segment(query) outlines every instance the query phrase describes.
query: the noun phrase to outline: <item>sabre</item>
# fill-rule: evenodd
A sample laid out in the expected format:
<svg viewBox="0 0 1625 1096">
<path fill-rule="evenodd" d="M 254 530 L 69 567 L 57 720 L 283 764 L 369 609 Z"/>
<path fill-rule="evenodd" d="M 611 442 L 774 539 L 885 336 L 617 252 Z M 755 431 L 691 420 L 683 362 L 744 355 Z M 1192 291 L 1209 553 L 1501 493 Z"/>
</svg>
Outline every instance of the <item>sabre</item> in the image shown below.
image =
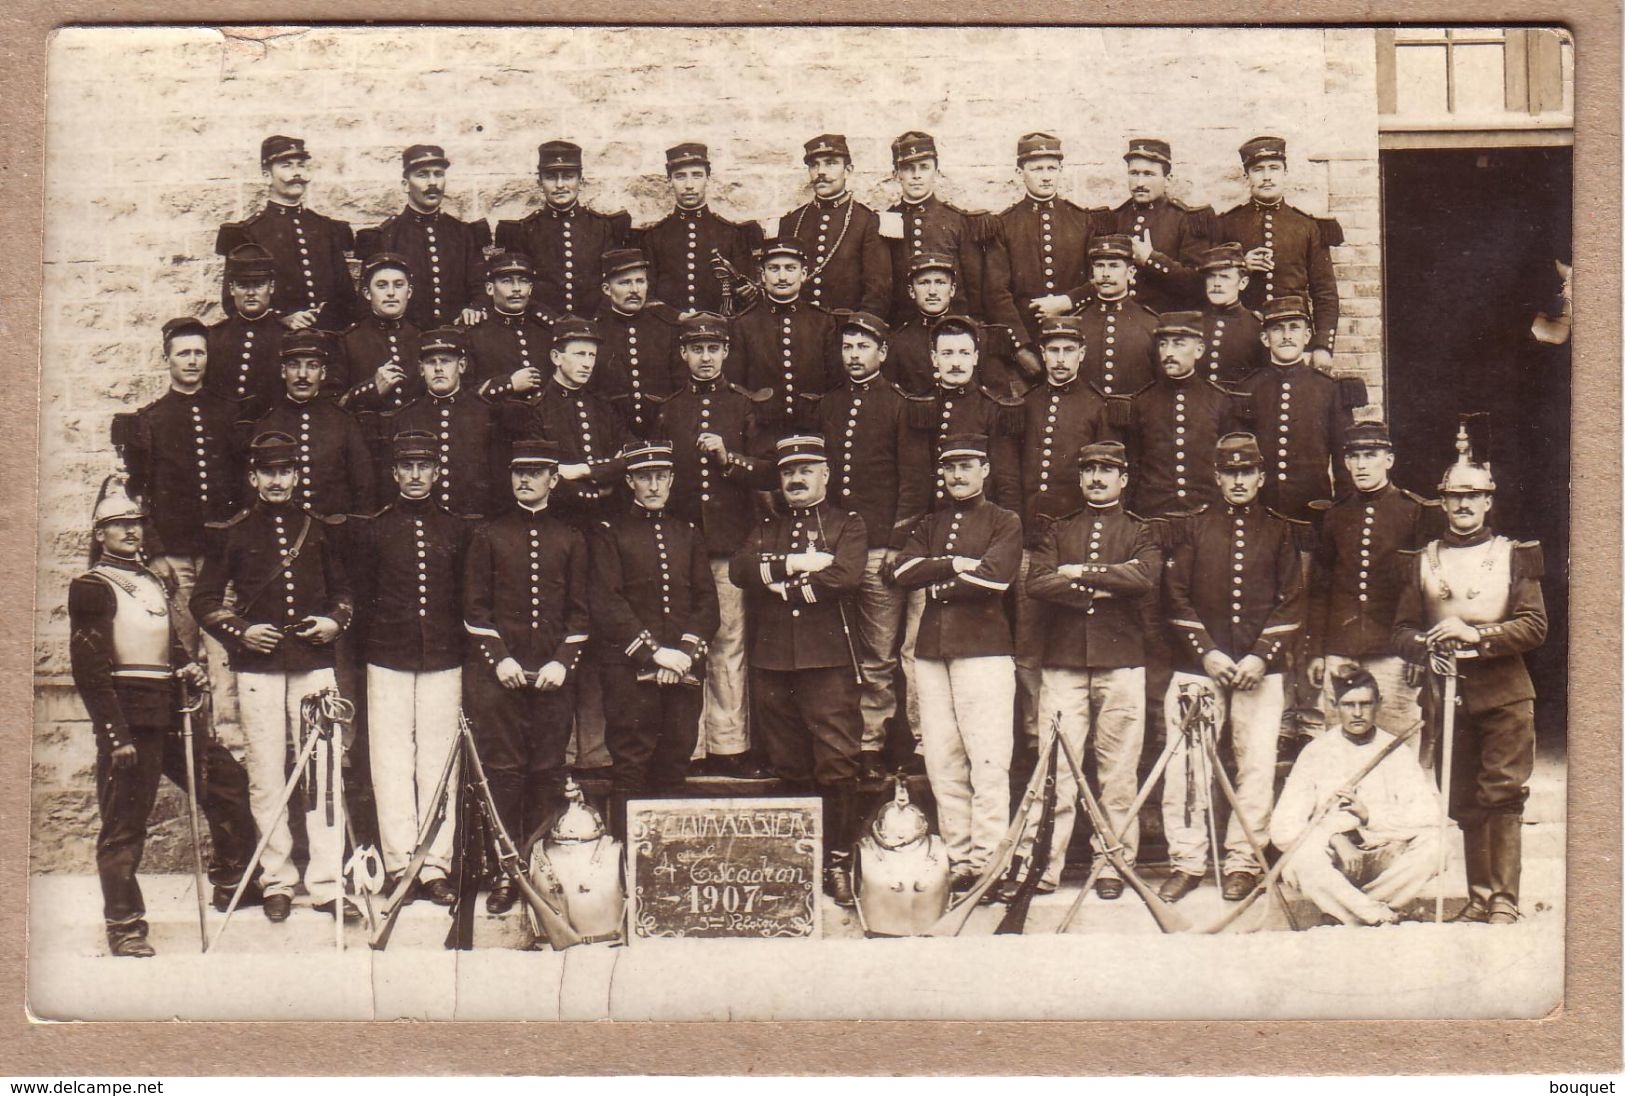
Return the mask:
<svg viewBox="0 0 1625 1096">
<path fill-rule="evenodd" d="M 206 952 L 208 947 L 204 890 L 204 871 L 202 862 L 198 799 L 194 749 L 193 713 L 201 710 L 204 694 L 200 689 L 194 695 L 182 681 L 182 729 L 189 827 L 192 851 L 201 949 Z"/>
<path fill-rule="evenodd" d="M 838 596 L 836 602 L 837 610 L 854 675 L 855 684 L 861 687 L 866 683 L 850 626 L 846 615 L 844 598 Z M 812 507 L 817 521 L 820 544 L 833 553 L 833 548 L 826 537 L 819 504 Z"/>
<path fill-rule="evenodd" d="M 1435 922 L 1443 922 L 1444 891 L 1443 878 L 1448 862 L 1448 852 L 1444 834 L 1448 825 L 1448 806 L 1450 790 L 1456 703 L 1458 690 L 1458 672 L 1456 651 L 1454 645 L 1445 645 L 1430 654 L 1430 662 L 1434 672 L 1440 674 L 1444 680 L 1440 733 L 1441 738 L 1437 774 L 1440 790 L 1437 818 L 1438 856 L 1436 871 Z"/>
</svg>

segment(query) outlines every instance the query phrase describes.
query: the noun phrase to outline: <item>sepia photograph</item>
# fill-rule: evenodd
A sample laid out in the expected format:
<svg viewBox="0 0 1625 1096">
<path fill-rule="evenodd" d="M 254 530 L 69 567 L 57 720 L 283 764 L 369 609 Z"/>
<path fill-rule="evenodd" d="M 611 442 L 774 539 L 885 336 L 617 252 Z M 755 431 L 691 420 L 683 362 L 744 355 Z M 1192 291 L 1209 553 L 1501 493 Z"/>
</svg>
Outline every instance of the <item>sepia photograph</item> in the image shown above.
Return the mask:
<svg viewBox="0 0 1625 1096">
<path fill-rule="evenodd" d="M 1575 72 L 1586 46 L 1562 26 L 88 26 L 57 29 L 46 52 L 42 341 L 25 1006 L 37 1020 L 835 1021 L 840 1020 L 1539 1020 L 1564 1010 L 1567 948 Z"/>
</svg>

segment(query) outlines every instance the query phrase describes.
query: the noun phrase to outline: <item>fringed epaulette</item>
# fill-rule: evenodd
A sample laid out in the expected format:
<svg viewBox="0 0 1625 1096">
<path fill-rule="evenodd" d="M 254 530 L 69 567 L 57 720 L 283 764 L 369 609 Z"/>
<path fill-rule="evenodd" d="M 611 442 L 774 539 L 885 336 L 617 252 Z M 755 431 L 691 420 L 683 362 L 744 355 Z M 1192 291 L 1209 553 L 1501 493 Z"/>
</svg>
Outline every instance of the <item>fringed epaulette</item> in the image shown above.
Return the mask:
<svg viewBox="0 0 1625 1096">
<path fill-rule="evenodd" d="M 1190 543 L 1191 532 L 1200 516 L 1206 513 L 1209 508 L 1208 504 L 1202 504 L 1188 511 L 1171 512 L 1159 519 L 1163 524 L 1161 546 L 1167 553 L 1179 547 Z"/>
<path fill-rule="evenodd" d="M 1022 397 L 1001 395 L 983 385 L 978 385 L 978 390 L 996 405 L 994 427 L 1001 434 L 1007 436 L 1019 435 L 1023 431 L 1025 402 Z"/>
<path fill-rule="evenodd" d="M 384 250 L 383 243 L 383 236 L 386 230 L 392 225 L 396 218 L 392 217 L 383 222 L 378 227 L 358 229 L 355 233 L 355 254 L 364 259 Z"/>
<path fill-rule="evenodd" d="M 998 230 L 997 216 L 986 210 L 962 210 L 949 204 L 948 208 L 952 209 L 963 217 L 968 231 L 972 240 L 979 245 L 985 246 L 996 238 Z"/>
<path fill-rule="evenodd" d="M 625 210 L 619 210 L 612 213 L 605 214 L 601 213 L 597 215 L 610 221 L 616 236 L 623 239 L 631 229 L 631 214 Z"/>
<path fill-rule="evenodd" d="M 229 528 L 243 521 L 251 512 L 252 507 L 245 507 L 234 515 L 224 520 L 205 522 L 206 528 L 221 530 Z"/>
<path fill-rule="evenodd" d="M 1343 408 L 1350 410 L 1365 405 L 1368 399 L 1366 385 L 1363 379 L 1355 374 L 1330 374 L 1337 383 L 1340 401 Z"/>
<path fill-rule="evenodd" d="M 466 223 L 471 227 L 476 246 L 483 250 L 490 247 L 492 243 L 492 232 L 489 224 L 484 217 L 480 217 Z"/>
<path fill-rule="evenodd" d="M 113 415 L 110 427 L 110 441 L 115 448 L 131 446 L 138 442 L 140 435 L 140 418 L 136 412 L 121 412 Z"/>
<path fill-rule="evenodd" d="M 1538 541 L 1514 541 L 1511 568 L 1514 580 L 1524 578 L 1538 580 L 1544 576 L 1544 559 L 1542 547 Z"/>
<path fill-rule="evenodd" d="M 920 395 L 904 394 L 908 402 L 907 407 L 908 425 L 917 430 L 934 432 L 937 426 L 937 400 L 934 392 Z"/>
<path fill-rule="evenodd" d="M 1133 397 L 1114 394 L 1107 397 L 1106 404 L 1106 419 L 1109 426 L 1121 430 L 1129 428 L 1133 421 Z"/>
<path fill-rule="evenodd" d="M 644 306 L 641 312 L 646 313 L 656 320 L 669 326 L 677 326 L 680 322 L 678 310 L 666 302 L 656 299 L 651 299 Z"/>
<path fill-rule="evenodd" d="M 542 211 L 538 210 L 521 220 L 505 219 L 498 220 L 494 231 L 495 246 L 502 251 L 515 251 L 522 250 L 523 225 L 526 221 L 538 217 Z"/>
<path fill-rule="evenodd" d="M 1322 245 L 1326 247 L 1334 247 L 1343 246 L 1345 240 L 1344 231 L 1339 221 L 1333 217 L 1311 217 L 1315 224 Z"/>
<path fill-rule="evenodd" d="M 1292 518 L 1272 508 L 1265 508 L 1269 514 L 1287 524 L 1292 541 L 1295 549 L 1301 552 L 1310 551 L 1314 546 L 1314 526 L 1308 521 L 1300 519 Z"/>
</svg>

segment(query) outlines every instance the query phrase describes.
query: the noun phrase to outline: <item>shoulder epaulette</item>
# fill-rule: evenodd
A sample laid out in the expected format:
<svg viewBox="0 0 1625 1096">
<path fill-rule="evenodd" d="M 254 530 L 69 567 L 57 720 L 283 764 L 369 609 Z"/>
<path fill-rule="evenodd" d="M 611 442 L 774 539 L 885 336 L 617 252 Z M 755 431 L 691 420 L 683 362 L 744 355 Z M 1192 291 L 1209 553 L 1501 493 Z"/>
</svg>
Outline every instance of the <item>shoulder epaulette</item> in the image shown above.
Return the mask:
<svg viewBox="0 0 1625 1096">
<path fill-rule="evenodd" d="M 1132 424 L 1133 416 L 1133 396 L 1128 396 L 1113 394 L 1106 397 L 1106 408 L 1108 425 L 1120 429 L 1127 428 Z"/>
<path fill-rule="evenodd" d="M 611 222 L 618 234 L 624 235 L 630 230 L 631 222 L 631 214 L 625 210 L 619 210 L 612 213 L 597 213 L 598 216 Z"/>
<path fill-rule="evenodd" d="M 1332 217 L 1311 217 L 1317 228 L 1321 244 L 1327 247 L 1343 246 L 1345 240 L 1343 228 L 1338 220 Z"/>
<path fill-rule="evenodd" d="M 1301 551 L 1313 546 L 1314 527 L 1312 523 L 1303 519 L 1292 518 L 1272 508 L 1266 507 L 1266 511 L 1273 517 L 1287 524 L 1295 548 Z"/>
<path fill-rule="evenodd" d="M 775 391 L 773 387 L 769 386 L 754 391 L 741 385 L 738 389 L 753 403 L 765 403 L 772 400 Z"/>
<path fill-rule="evenodd" d="M 348 515 L 342 514 L 321 515 L 307 509 L 302 511 L 309 517 L 325 525 L 334 526 L 342 525 L 347 521 Z"/>
<path fill-rule="evenodd" d="M 226 529 L 239 523 L 245 519 L 251 511 L 251 507 L 245 507 L 233 516 L 224 520 L 204 522 L 207 528 L 218 529 Z"/>
<path fill-rule="evenodd" d="M 1541 579 L 1544 574 L 1544 564 L 1543 549 L 1538 541 L 1515 541 L 1513 547 L 1514 577 Z"/>
<path fill-rule="evenodd" d="M 1213 215 L 1214 211 L 1212 205 L 1193 205 L 1176 198 L 1168 198 L 1168 203 L 1175 208 L 1187 214 L 1202 214 Z"/>
<path fill-rule="evenodd" d="M 978 384 L 978 390 L 985 396 L 1005 408 L 1020 408 L 1024 406 L 1024 397 L 1002 395 L 982 384 Z"/>
<path fill-rule="evenodd" d="M 1424 506 L 1442 506 L 1442 501 L 1436 498 L 1428 498 L 1420 495 L 1407 489 L 1399 488 L 1400 493 L 1412 501 Z"/>
<path fill-rule="evenodd" d="M 1350 409 L 1364 405 L 1368 398 L 1366 385 L 1362 377 L 1351 374 L 1335 374 L 1333 379 L 1337 382 L 1340 400 L 1344 408 Z"/>
<path fill-rule="evenodd" d="M 216 252 L 221 255 L 228 255 L 232 250 L 246 242 L 246 229 L 262 214 L 257 214 L 249 218 L 239 221 L 221 223 L 217 231 Z"/>
<path fill-rule="evenodd" d="M 916 430 L 934 432 L 937 426 L 936 396 L 934 392 L 919 395 L 905 394 L 905 398 L 908 402 L 906 408 L 909 426 Z"/>
<path fill-rule="evenodd" d="M 730 382 L 728 382 L 726 387 L 736 393 L 754 401 L 753 394 L 751 390 L 742 385 Z"/>
<path fill-rule="evenodd" d="M 1338 505 L 1338 500 L 1328 499 L 1316 499 L 1308 502 L 1307 504 L 1310 509 L 1320 514 L 1323 514 Z"/>
<path fill-rule="evenodd" d="M 679 313 L 673 306 L 661 300 L 651 299 L 645 305 L 643 311 L 648 313 L 657 320 L 670 326 L 676 326 L 679 322 Z"/>
<path fill-rule="evenodd" d="M 395 223 L 396 217 L 391 217 L 376 227 L 356 230 L 355 235 L 355 253 L 364 258 L 383 250 L 382 243 L 383 234 Z"/>
</svg>

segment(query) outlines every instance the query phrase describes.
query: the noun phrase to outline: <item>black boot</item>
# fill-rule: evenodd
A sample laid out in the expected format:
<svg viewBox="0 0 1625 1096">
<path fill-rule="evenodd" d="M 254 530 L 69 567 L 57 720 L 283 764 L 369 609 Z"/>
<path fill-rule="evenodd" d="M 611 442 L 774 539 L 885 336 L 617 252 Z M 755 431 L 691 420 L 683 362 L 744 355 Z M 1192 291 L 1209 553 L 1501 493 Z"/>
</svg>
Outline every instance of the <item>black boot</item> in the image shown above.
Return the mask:
<svg viewBox="0 0 1625 1096">
<path fill-rule="evenodd" d="M 826 843 L 825 892 L 844 908 L 854 904 L 850 866 L 852 843 L 852 816 L 854 801 L 854 790 L 849 784 L 828 785 L 822 789 Z"/>
<path fill-rule="evenodd" d="M 1522 815 L 1500 812 L 1488 815 L 1485 825 L 1488 864 L 1489 920 L 1491 924 L 1515 923 L 1519 918 L 1518 902 L 1521 878 L 1521 847 Z"/>
<path fill-rule="evenodd" d="M 851 864 L 851 853 L 833 853 L 825 873 L 825 893 L 830 896 L 837 906 L 850 909 L 856 905 L 852 882 Z"/>
<path fill-rule="evenodd" d="M 1490 887 L 1489 848 L 1487 843 L 1485 822 L 1480 818 L 1460 820 L 1463 841 L 1465 870 L 1468 889 L 1468 904 L 1450 920 L 1454 921 L 1482 923 L 1488 920 L 1490 900 Z"/>
</svg>

